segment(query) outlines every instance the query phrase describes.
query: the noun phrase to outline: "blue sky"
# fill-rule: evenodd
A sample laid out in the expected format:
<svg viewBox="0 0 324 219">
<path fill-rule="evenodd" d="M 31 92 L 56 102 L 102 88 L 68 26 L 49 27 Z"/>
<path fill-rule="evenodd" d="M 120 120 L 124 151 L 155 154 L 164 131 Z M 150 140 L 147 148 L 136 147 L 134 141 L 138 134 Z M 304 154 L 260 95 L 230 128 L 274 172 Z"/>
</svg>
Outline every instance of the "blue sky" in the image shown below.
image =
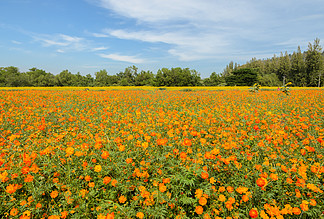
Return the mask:
<svg viewBox="0 0 324 219">
<path fill-rule="evenodd" d="M 158 69 L 165 67 L 186 67 L 198 70 L 203 78 L 208 77 L 213 72 L 220 73 L 231 60 L 242 65 L 254 57 L 259 58 L 268 58 L 286 51 L 290 53 L 297 50 L 298 44 L 304 52 L 309 42 L 313 42 L 315 38 L 319 38 L 322 46 L 324 39 L 324 0 L 318 0 L 178 0 L 0 0 L 0 67 L 15 66 L 24 71 L 34 67 L 56 74 L 66 69 L 75 74 L 79 71 L 82 75 L 91 74 L 105 68 L 111 75 L 123 70 L 129 66 L 135 65 L 141 70 L 152 70 L 155 74 Z"/>
</svg>

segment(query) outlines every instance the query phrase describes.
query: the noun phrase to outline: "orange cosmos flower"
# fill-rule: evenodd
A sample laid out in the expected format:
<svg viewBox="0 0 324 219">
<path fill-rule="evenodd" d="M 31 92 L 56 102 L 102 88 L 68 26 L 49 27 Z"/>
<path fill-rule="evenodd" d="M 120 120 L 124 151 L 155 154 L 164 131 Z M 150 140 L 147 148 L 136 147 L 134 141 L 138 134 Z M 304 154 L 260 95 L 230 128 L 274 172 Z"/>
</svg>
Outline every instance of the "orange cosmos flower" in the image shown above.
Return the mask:
<svg viewBox="0 0 324 219">
<path fill-rule="evenodd" d="M 111 185 L 115 187 L 118 182 L 116 179 L 114 179 L 111 181 Z"/>
<path fill-rule="evenodd" d="M 16 216 L 18 213 L 18 209 L 16 208 L 12 208 L 10 212 L 11 217 L 12 216 Z"/>
<path fill-rule="evenodd" d="M 127 199 L 126 197 L 122 195 L 122 196 L 119 197 L 119 201 L 120 203 L 124 203 L 128 200 Z"/>
<path fill-rule="evenodd" d="M 101 155 L 101 156 L 103 159 L 107 159 L 109 156 L 109 152 L 107 151 L 103 151 Z"/>
<path fill-rule="evenodd" d="M 126 161 L 127 165 L 128 164 L 133 162 L 133 159 L 131 158 L 127 158 Z"/>
<path fill-rule="evenodd" d="M 203 172 L 202 171 L 201 176 L 203 179 L 208 179 L 209 175 L 207 172 Z"/>
<path fill-rule="evenodd" d="M 249 211 L 249 216 L 252 218 L 257 218 L 258 216 L 258 211 L 254 208 Z"/>
<path fill-rule="evenodd" d="M 225 202 L 226 198 L 225 196 L 221 194 L 221 196 L 220 194 L 218 200 L 222 202 Z"/>
<path fill-rule="evenodd" d="M 103 183 L 107 185 L 111 180 L 111 178 L 106 176 L 106 177 L 103 178 Z"/>
<path fill-rule="evenodd" d="M 144 214 L 142 212 L 138 212 L 136 215 L 136 217 L 140 218 L 138 219 L 143 219 L 144 218 Z"/>
<path fill-rule="evenodd" d="M 54 190 L 55 191 L 52 191 L 50 195 L 52 199 L 53 197 L 53 199 L 56 198 L 58 195 L 58 191 Z"/>
<path fill-rule="evenodd" d="M 162 183 L 160 183 L 159 186 L 159 191 L 163 193 L 164 192 L 166 191 L 166 186 Z"/>
<path fill-rule="evenodd" d="M 102 168 L 102 166 L 101 165 L 97 165 L 94 167 L 94 171 L 97 172 L 101 172 Z"/>
<path fill-rule="evenodd" d="M 196 206 L 195 211 L 198 215 L 201 215 L 203 212 L 203 207 L 201 206 Z"/>
<path fill-rule="evenodd" d="M 29 176 L 28 174 L 24 180 L 24 182 L 32 182 L 34 178 L 34 176 L 33 176 L 29 174 Z"/>
<path fill-rule="evenodd" d="M 52 215 L 47 218 L 49 219 L 60 219 L 60 216 L 56 215 Z"/>
<path fill-rule="evenodd" d="M 66 156 L 70 156 L 73 155 L 74 151 L 74 148 L 72 147 L 67 147 L 66 150 Z"/>
<path fill-rule="evenodd" d="M 268 182 L 267 181 L 265 178 L 259 178 L 259 180 L 258 178 L 256 182 L 259 187 L 263 187 L 262 188 L 266 186 Z"/>
<path fill-rule="evenodd" d="M 301 210 L 297 207 L 294 207 L 292 210 L 295 215 L 300 215 L 301 214 Z"/>
<path fill-rule="evenodd" d="M 201 197 L 199 200 L 199 204 L 203 206 L 207 204 L 207 199 L 205 197 Z"/>
<path fill-rule="evenodd" d="M 17 185 L 11 184 L 9 184 L 6 188 L 6 192 L 10 194 L 13 194 L 17 189 Z"/>
</svg>

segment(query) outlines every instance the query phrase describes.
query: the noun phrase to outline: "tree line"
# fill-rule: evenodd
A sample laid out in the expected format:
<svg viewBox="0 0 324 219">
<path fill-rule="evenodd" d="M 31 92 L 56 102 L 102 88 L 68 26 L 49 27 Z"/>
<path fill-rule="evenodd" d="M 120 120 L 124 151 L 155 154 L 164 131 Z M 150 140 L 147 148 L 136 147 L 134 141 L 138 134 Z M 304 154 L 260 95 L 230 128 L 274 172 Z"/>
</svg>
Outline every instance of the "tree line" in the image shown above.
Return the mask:
<svg viewBox="0 0 324 219">
<path fill-rule="evenodd" d="M 250 86 L 257 82 L 263 86 L 280 86 L 288 82 L 292 82 L 294 86 L 323 86 L 324 54 L 320 45 L 320 40 L 316 38 L 313 44 L 309 42 L 308 50 L 302 53 L 300 47 L 293 54 L 283 53 L 278 57 L 274 55 L 272 58 L 265 59 L 264 60 L 253 58 L 245 64 L 242 65 L 234 64 L 232 60 L 220 74 L 214 72 L 207 78 L 202 79 L 198 71 L 187 68 L 163 68 L 158 70 L 156 74 L 151 71 L 138 70 L 137 66 L 128 66 L 125 70 L 113 75 L 108 74 L 106 69 L 95 72 L 94 77 L 90 74 L 84 76 L 79 73 L 74 74 L 67 70 L 64 70 L 58 74 L 54 75 L 41 69 L 33 68 L 26 72 L 20 72 L 18 68 L 13 66 L 5 67 L 0 67 L 0 87 L 17 87 L 32 86 L 36 87 L 65 86 L 90 87 L 95 86 L 99 87 L 106 86 L 155 86 L 159 87 L 164 86 Z"/>
<path fill-rule="evenodd" d="M 232 62 L 229 63 L 221 74 L 221 76 L 228 85 L 240 85 L 241 79 L 243 78 L 237 75 L 242 75 L 242 69 L 245 69 L 245 73 L 248 81 L 258 83 L 263 86 L 280 86 L 291 81 L 294 86 L 303 87 L 307 86 L 312 87 L 319 87 L 323 86 L 324 58 L 324 53 L 320 44 L 320 40 L 316 38 L 313 43 L 309 43 L 307 51 L 302 53 L 299 45 L 296 51 L 289 55 L 288 52 L 281 53 L 279 57 L 275 56 L 275 55 L 271 58 L 261 60 L 261 59 L 252 58 L 249 62 L 241 66 Z"/>
</svg>

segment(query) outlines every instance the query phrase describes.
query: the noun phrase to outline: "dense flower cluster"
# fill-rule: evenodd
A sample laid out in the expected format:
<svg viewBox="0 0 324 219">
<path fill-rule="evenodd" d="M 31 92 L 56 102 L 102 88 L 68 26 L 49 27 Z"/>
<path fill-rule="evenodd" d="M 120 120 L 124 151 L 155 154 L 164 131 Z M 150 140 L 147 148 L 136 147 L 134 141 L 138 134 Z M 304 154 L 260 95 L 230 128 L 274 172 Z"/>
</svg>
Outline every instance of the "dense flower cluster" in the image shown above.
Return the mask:
<svg viewBox="0 0 324 219">
<path fill-rule="evenodd" d="M 192 92 L 170 91 L 0 91 L 0 213 L 5 218 L 159 218 L 307 218 L 322 218 L 324 209 L 324 176 L 324 93 L 320 90 L 294 90 L 287 96 L 278 91 L 266 91 L 255 93 L 245 91 L 198 91 Z"/>
</svg>

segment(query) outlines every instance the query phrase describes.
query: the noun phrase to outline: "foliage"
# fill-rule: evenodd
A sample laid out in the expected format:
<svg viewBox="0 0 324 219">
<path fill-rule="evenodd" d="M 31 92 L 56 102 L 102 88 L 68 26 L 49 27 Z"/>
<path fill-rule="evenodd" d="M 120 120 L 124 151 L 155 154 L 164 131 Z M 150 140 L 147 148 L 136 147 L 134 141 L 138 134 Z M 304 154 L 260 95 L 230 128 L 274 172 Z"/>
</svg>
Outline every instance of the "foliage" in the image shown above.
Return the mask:
<svg viewBox="0 0 324 219">
<path fill-rule="evenodd" d="M 254 69 L 246 68 L 242 68 L 232 72 L 232 75 L 225 77 L 225 79 L 226 83 L 230 86 L 250 86 L 257 82 L 257 74 L 255 70 Z"/>
<path fill-rule="evenodd" d="M 247 91 L 203 91 L 191 92 L 169 91 L 106 91 L 100 92 L 88 90 L 72 91 L 30 91 L 0 91 L 0 202 L 0 215 L 4 218 L 194 218 L 257 218 L 322 218 L 324 209 L 323 161 L 324 147 L 323 111 L 324 99 L 322 90 L 291 90 L 289 97 L 278 97 L 277 91 L 259 92 L 256 96 Z"/>
</svg>

